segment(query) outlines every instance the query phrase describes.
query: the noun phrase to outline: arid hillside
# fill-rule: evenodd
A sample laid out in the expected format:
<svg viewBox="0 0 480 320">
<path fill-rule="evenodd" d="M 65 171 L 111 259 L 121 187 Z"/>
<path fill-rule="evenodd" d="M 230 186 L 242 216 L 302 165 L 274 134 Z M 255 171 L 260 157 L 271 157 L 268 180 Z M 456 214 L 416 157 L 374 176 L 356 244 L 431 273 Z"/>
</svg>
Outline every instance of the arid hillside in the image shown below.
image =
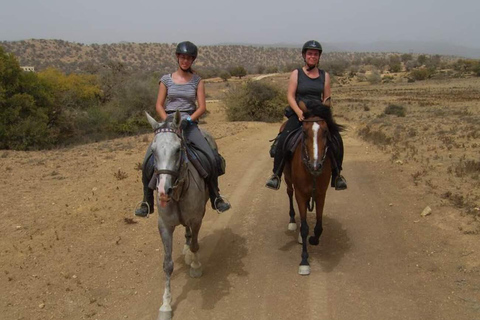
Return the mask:
<svg viewBox="0 0 480 320">
<path fill-rule="evenodd" d="M 6 51 L 15 54 L 18 58 L 22 66 L 33 66 L 37 70 L 41 70 L 51 66 L 66 72 L 85 72 L 97 65 L 101 65 L 112 61 L 124 63 L 129 69 L 150 72 L 161 72 L 170 71 L 175 68 L 176 64 L 173 53 L 177 44 L 147 43 L 134 43 L 96 44 L 88 45 L 60 40 L 31 40 L 8 42 L 0 42 Z M 299 48 L 288 48 L 234 45 L 221 45 L 217 46 L 200 46 L 198 58 L 195 65 L 196 69 L 226 69 L 237 66 L 242 66 L 250 73 L 268 73 L 280 71 L 290 71 L 302 62 Z M 339 64 L 343 65 L 368 63 L 367 59 L 376 59 L 379 64 L 387 61 L 391 53 L 376 53 L 370 52 L 360 53 L 332 52 L 326 48 L 322 58 L 323 63 L 335 63 L 335 68 L 339 69 Z M 444 56 L 441 59 L 447 61 L 457 58 Z M 417 59 L 417 55 L 413 55 L 413 59 Z"/>
</svg>

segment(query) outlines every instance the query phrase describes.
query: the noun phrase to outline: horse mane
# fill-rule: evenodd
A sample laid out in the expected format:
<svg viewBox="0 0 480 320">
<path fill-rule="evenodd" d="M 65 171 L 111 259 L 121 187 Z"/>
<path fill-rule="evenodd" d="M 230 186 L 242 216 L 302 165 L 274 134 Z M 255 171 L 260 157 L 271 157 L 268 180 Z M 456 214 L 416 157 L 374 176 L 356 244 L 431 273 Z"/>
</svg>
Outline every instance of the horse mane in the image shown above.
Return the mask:
<svg viewBox="0 0 480 320">
<path fill-rule="evenodd" d="M 333 118 L 331 108 L 324 105 L 319 101 L 315 100 L 311 100 L 306 103 L 307 111 L 305 114 L 306 119 L 310 117 L 316 116 L 321 118 L 325 120 L 327 124 L 328 128 L 331 133 L 343 131 L 345 127 L 342 125 L 337 123 Z"/>
</svg>

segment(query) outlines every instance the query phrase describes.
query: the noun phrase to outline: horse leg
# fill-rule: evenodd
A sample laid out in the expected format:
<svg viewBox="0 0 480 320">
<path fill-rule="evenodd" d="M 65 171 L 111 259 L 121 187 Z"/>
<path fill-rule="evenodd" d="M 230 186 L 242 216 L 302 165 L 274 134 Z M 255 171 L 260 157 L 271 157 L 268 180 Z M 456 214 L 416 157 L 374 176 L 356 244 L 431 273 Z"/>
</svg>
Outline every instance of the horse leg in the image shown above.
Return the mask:
<svg viewBox="0 0 480 320">
<path fill-rule="evenodd" d="M 314 229 L 314 236 L 310 236 L 309 238 L 309 242 L 311 245 L 315 245 L 315 246 L 319 244 L 319 239 L 323 231 L 322 222 L 322 220 L 321 217 L 319 221 L 318 218 L 315 226 Z"/>
<path fill-rule="evenodd" d="M 199 261 L 198 253 L 199 247 L 198 240 L 198 236 L 201 225 L 201 221 L 192 226 L 191 231 L 192 229 L 192 237 L 190 246 L 190 250 L 192 254 L 191 256 L 192 260 L 190 266 L 190 276 L 194 278 L 196 278 L 201 277 L 203 272 L 202 271 L 201 264 Z"/>
<path fill-rule="evenodd" d="M 185 237 L 186 241 L 184 245 L 183 252 L 184 256 L 184 260 L 187 265 L 190 265 L 192 262 L 192 253 L 190 249 L 190 247 L 192 239 L 192 235 L 191 228 L 187 226 L 185 228 Z"/>
<path fill-rule="evenodd" d="M 309 243 L 312 245 L 319 245 L 319 239 L 323 231 L 322 221 L 323 217 L 323 213 L 328 186 L 330 175 L 327 169 L 327 173 L 323 175 L 323 179 L 320 183 L 320 189 L 316 195 L 316 224 L 314 228 L 314 236 L 309 237 Z"/>
<path fill-rule="evenodd" d="M 301 254 L 302 259 L 300 264 L 298 273 L 301 275 L 309 275 L 310 273 L 310 268 L 308 260 L 309 257 L 307 249 L 307 239 L 309 231 L 309 227 L 306 219 L 301 219 L 300 234 L 301 234 L 302 242 L 302 256 Z"/>
<path fill-rule="evenodd" d="M 290 220 L 288 226 L 288 230 L 292 231 L 296 231 L 297 227 L 295 219 L 295 215 L 293 197 L 294 191 L 291 176 L 291 163 L 287 162 L 284 169 L 284 177 L 286 185 L 287 193 L 289 200 L 289 212 Z"/>
<path fill-rule="evenodd" d="M 165 282 L 165 287 L 163 297 L 163 302 L 160 308 L 159 313 L 158 320 L 169 320 L 172 318 L 171 295 L 171 289 L 170 282 L 174 267 L 174 263 L 172 259 L 172 255 L 173 235 L 174 227 L 167 227 L 159 223 L 159 230 L 162 240 L 164 247 L 164 256 L 163 269 L 166 277 Z"/>
<path fill-rule="evenodd" d="M 293 189 L 292 187 L 287 185 L 287 192 L 289 199 L 289 205 L 290 209 L 289 211 L 290 221 L 288 225 L 288 230 L 293 231 L 294 231 L 298 228 L 297 227 L 295 219 L 294 203 L 293 200 Z"/>
</svg>

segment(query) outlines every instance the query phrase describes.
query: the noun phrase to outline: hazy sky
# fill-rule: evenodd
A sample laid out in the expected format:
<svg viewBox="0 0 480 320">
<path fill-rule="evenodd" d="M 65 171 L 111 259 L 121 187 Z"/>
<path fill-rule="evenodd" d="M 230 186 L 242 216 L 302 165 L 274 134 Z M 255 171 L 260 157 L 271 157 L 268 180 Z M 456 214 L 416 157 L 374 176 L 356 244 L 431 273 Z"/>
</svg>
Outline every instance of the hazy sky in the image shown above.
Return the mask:
<svg viewBox="0 0 480 320">
<path fill-rule="evenodd" d="M 189 40 L 201 45 L 224 43 L 274 44 L 281 43 L 297 44 L 315 38 L 321 42 L 372 42 L 380 40 L 443 41 L 453 44 L 480 48 L 480 0 L 474 0 L 332 0 L 328 1 L 316 0 L 271 0 L 267 1 L 257 0 L 127 0 L 0 0 L 0 40 L 43 39 L 57 39 L 85 43 L 108 43 L 124 41 L 169 43 Z"/>
</svg>

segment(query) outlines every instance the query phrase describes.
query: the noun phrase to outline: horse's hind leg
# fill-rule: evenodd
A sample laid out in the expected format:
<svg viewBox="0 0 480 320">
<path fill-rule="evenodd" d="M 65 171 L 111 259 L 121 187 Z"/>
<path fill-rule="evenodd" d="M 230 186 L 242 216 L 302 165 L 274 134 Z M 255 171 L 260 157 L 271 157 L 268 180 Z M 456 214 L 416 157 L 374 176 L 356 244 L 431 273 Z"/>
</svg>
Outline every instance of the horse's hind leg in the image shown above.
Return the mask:
<svg viewBox="0 0 480 320">
<path fill-rule="evenodd" d="M 294 231 L 298 228 L 297 227 L 295 219 L 295 214 L 293 198 L 293 189 L 291 186 L 287 186 L 287 192 L 289 199 L 289 208 L 290 208 L 289 212 L 290 220 L 288 226 L 288 230 L 293 231 Z"/>
<path fill-rule="evenodd" d="M 323 231 L 323 227 L 322 225 L 324 205 L 325 205 L 326 191 L 328 187 L 328 180 L 325 181 L 327 182 L 323 184 L 319 193 L 316 199 L 316 224 L 314 230 L 314 235 L 309 238 L 309 243 L 312 245 L 318 245 L 319 243 L 319 239 Z"/>
<path fill-rule="evenodd" d="M 319 239 L 323 231 L 322 223 L 322 219 L 319 220 L 318 219 L 314 228 L 314 236 L 310 236 L 309 239 L 309 243 L 312 245 L 318 245 L 319 243 Z"/>
<path fill-rule="evenodd" d="M 191 227 L 192 235 L 192 237 L 190 247 L 191 255 L 190 272 L 190 276 L 194 278 L 196 278 L 201 277 L 203 272 L 202 271 L 201 264 L 199 261 L 198 253 L 199 247 L 198 240 L 198 236 L 201 225 L 201 220 L 200 222 L 196 224 Z"/>
<path fill-rule="evenodd" d="M 190 227 L 186 226 L 185 229 L 185 239 L 186 239 L 183 250 L 185 264 L 190 265 L 192 262 L 192 253 L 190 249 L 190 247 L 192 239 L 192 233 Z"/>
<path fill-rule="evenodd" d="M 163 297 L 163 302 L 160 308 L 159 313 L 158 320 L 169 320 L 172 318 L 171 295 L 171 289 L 170 282 L 174 267 L 174 263 L 172 259 L 172 243 L 174 227 L 167 227 L 159 225 L 159 230 L 162 240 L 164 247 L 164 256 L 163 269 L 166 277 L 165 282 L 165 287 Z"/>
</svg>

